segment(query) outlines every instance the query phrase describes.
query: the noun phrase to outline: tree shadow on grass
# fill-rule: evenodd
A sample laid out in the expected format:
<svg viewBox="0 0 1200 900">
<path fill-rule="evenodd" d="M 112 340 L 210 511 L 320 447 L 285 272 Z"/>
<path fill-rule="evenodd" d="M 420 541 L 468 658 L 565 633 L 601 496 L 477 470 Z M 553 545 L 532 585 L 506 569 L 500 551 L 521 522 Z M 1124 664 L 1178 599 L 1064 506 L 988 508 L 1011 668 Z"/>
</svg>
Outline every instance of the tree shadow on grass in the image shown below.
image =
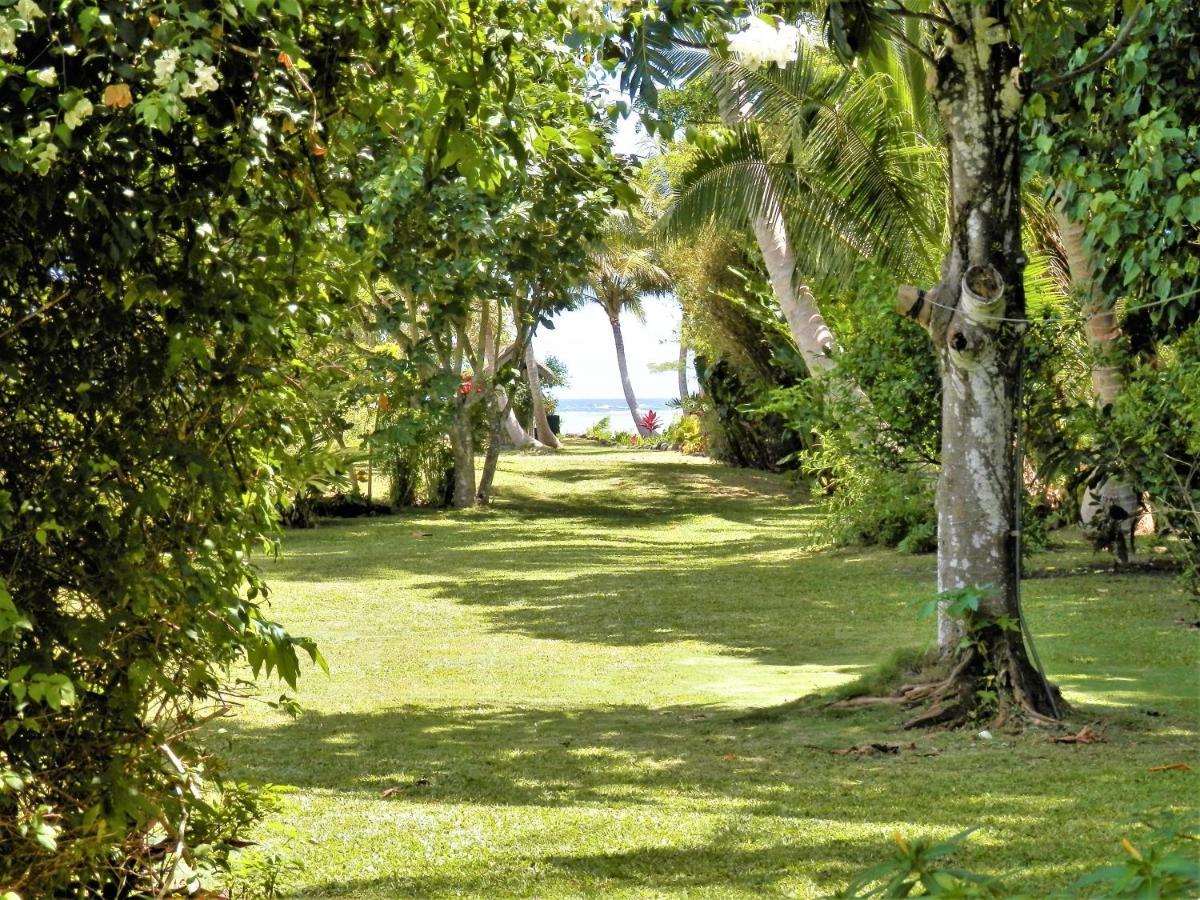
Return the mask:
<svg viewBox="0 0 1200 900">
<path fill-rule="evenodd" d="M 580 884 L 652 889 L 731 885 L 769 889 L 800 864 L 809 876 L 827 884 L 880 859 L 888 832 L 948 832 L 984 824 L 988 844 L 1031 865 L 1055 866 L 1059 851 L 1044 840 L 1046 831 L 1069 826 L 1081 841 L 1115 843 L 1126 818 L 1142 805 L 1175 803 L 1178 787 L 1168 779 L 1129 779 L 1130 767 L 1144 768 L 1148 750 L 1137 742 L 1064 749 L 1030 735 L 984 746 L 963 733 L 904 736 L 918 745 L 886 756 L 835 756 L 829 750 L 876 740 L 898 740 L 886 713 L 768 723 L 740 721 L 728 711 L 702 706 L 624 706 L 589 708 L 400 707 L 375 713 L 304 714 L 299 720 L 256 728 L 233 722 L 235 778 L 354 796 L 375 806 L 365 829 L 407 828 L 401 809 L 495 821 L 485 810 L 591 810 L 614 822 L 630 813 L 654 821 L 704 810 L 710 839 L 595 853 L 542 852 L 537 859 L 543 876 Z M 512 872 L 414 867 L 419 872 L 362 880 L 330 879 L 320 889 L 333 894 L 390 890 L 418 896 L 466 891 L 488 895 L 485 883 L 511 877 L 505 896 L 528 872 L 529 859 L 503 859 Z"/>
</svg>

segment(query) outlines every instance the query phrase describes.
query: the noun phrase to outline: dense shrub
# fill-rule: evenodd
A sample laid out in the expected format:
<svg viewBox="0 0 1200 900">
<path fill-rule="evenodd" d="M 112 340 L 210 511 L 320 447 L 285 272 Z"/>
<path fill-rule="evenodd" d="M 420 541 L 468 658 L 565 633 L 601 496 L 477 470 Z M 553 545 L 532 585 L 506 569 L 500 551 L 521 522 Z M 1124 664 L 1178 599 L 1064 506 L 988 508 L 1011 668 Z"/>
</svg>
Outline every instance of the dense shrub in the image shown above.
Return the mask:
<svg viewBox="0 0 1200 900">
<path fill-rule="evenodd" d="M 706 452 L 705 436 L 702 430 L 699 417 L 692 414 L 685 414 L 680 416 L 667 427 L 663 434 L 663 440 L 673 447 L 678 447 L 683 453 L 691 455 L 700 455 Z"/>
<path fill-rule="evenodd" d="M 292 497 L 300 481 L 291 452 L 311 435 L 305 380 L 339 309 L 327 278 L 335 264 L 317 198 L 317 133 L 298 131 L 293 122 L 316 124 L 314 104 L 334 90 L 346 52 L 375 42 L 373 30 L 341 9 L 335 25 L 318 2 L 310 7 L 301 30 L 296 3 L 163 5 L 154 16 L 135 4 L 65 2 L 0 11 L 16 46 L 0 64 L 0 411 L 0 888 L 32 897 L 135 894 L 153 877 L 168 883 L 184 873 L 198 843 L 225 840 L 246 824 L 208 780 L 220 771 L 196 740 L 197 721 L 228 709 L 234 666 L 297 678 L 297 650 L 317 651 L 267 619 L 263 578 L 250 560 L 253 549 L 271 545 L 278 503 Z M 280 61 L 305 58 L 318 59 L 301 84 Z"/>
<path fill-rule="evenodd" d="M 1162 350 L 1157 358 L 1134 369 L 1124 390 L 1112 408 L 1097 411 L 1095 428 L 1102 441 L 1093 477 L 1099 481 L 1113 471 L 1133 478 L 1135 488 L 1148 495 L 1160 532 L 1179 538 L 1170 544 L 1185 561 L 1193 585 L 1200 591 L 1200 324 L 1189 329 L 1178 341 Z"/>
</svg>

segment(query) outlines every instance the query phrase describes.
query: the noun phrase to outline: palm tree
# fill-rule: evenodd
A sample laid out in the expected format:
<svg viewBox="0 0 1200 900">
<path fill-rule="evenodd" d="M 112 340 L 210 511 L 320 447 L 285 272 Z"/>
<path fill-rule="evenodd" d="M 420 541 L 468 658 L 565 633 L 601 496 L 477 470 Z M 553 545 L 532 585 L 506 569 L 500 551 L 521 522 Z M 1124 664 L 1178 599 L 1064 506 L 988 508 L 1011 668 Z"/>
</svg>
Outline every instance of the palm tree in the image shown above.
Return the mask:
<svg viewBox="0 0 1200 900">
<path fill-rule="evenodd" d="M 620 319 L 622 313 L 627 312 L 644 321 L 642 301 L 645 296 L 670 290 L 671 278 L 658 263 L 654 252 L 643 243 L 641 231 L 632 217 L 624 213 L 613 214 L 604 243 L 593 250 L 587 282 L 580 290 L 581 295 L 599 304 L 608 317 L 612 330 L 622 388 L 638 434 L 644 436 L 650 434 L 639 418 L 637 402 L 629 376 Z"/>
</svg>

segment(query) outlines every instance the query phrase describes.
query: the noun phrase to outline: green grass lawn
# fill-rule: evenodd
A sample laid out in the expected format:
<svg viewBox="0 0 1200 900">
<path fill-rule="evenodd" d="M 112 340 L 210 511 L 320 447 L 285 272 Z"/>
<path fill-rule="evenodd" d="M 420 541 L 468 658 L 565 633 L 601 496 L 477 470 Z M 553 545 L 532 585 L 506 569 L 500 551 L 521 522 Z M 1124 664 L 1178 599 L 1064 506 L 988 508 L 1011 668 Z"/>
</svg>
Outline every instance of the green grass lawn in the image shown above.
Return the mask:
<svg viewBox="0 0 1200 900">
<path fill-rule="evenodd" d="M 1106 722 L 1107 743 L 1083 746 L 1051 745 L 1043 732 L 981 740 L 971 732 L 902 733 L 896 709 L 840 713 L 790 701 L 850 680 L 901 647 L 926 647 L 933 633 L 909 603 L 933 594 L 934 559 L 879 550 L 829 550 L 818 511 L 777 476 L 725 468 L 675 454 L 613 451 L 576 444 L 561 454 L 503 456 L 494 508 L 338 522 L 286 535 L 282 559 L 269 565 L 273 613 L 295 632 L 317 637 L 332 670 L 304 677 L 298 721 L 253 704 L 227 725 L 232 773 L 248 781 L 285 786 L 284 804 L 263 830 L 266 842 L 304 867 L 285 874 L 285 894 L 302 897 L 732 897 L 822 896 L 888 853 L 890 832 L 943 835 L 981 825 L 960 862 L 1038 893 L 1122 854 L 1118 842 L 1139 810 L 1193 805 L 1200 792 L 1197 772 L 1148 770 L 1185 761 L 1200 771 L 1198 633 L 1184 624 L 1200 615 L 1171 576 L 1095 574 L 1097 558 L 1079 544 L 1034 558 L 1023 596 L 1044 663 L 1075 709 L 1073 723 Z M 895 756 L 841 757 L 827 751 L 872 741 L 904 744 Z"/>
</svg>

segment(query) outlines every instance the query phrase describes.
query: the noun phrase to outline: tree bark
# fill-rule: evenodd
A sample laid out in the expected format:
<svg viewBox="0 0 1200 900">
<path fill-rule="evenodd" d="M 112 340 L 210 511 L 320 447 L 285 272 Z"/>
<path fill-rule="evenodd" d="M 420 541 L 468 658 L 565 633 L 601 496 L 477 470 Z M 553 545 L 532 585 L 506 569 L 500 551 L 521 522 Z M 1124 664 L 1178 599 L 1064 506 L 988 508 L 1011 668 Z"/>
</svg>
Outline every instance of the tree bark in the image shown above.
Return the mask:
<svg viewBox="0 0 1200 900">
<path fill-rule="evenodd" d="M 503 438 L 503 422 L 510 409 L 506 398 L 500 405 L 494 402 L 489 405 L 489 441 L 476 495 L 477 502 L 481 505 L 490 504 L 491 492 Z"/>
<path fill-rule="evenodd" d="M 1096 275 L 1096 267 L 1084 244 L 1084 225 L 1071 220 L 1060 208 L 1055 211 L 1060 239 L 1075 292 L 1081 304 L 1086 338 L 1093 355 L 1092 382 L 1096 403 L 1101 407 L 1109 406 L 1117 400 L 1124 386 L 1121 345 L 1121 332 L 1112 303 L 1108 303 Z M 1116 543 L 1116 552 L 1123 559 L 1132 545 L 1132 528 L 1136 522 L 1137 494 L 1125 479 L 1115 475 L 1109 477 L 1099 489 L 1086 488 L 1081 506 L 1081 524 L 1090 538 Z"/>
<path fill-rule="evenodd" d="M 939 591 L 986 587 L 965 651 L 960 645 L 965 623 L 939 610 L 938 649 L 946 660 L 958 659 L 951 685 L 933 700 L 933 707 L 913 725 L 965 719 L 986 694 L 994 694 L 998 718 L 1019 709 L 1029 718 L 1044 719 L 1056 714 L 1047 686 L 1029 661 L 1020 629 L 1007 626 L 1020 622 L 1019 587 L 1021 476 L 1018 467 L 1015 412 L 1020 402 L 1025 307 L 1023 287 L 1024 256 L 1021 245 L 1020 154 L 1019 125 L 1024 98 L 1019 85 L 1020 48 L 1009 36 L 1005 2 L 969 3 L 947 2 L 958 35 L 949 34 L 932 79 L 933 93 L 946 126 L 951 166 L 951 242 L 938 284 L 908 312 L 927 324 L 939 361 L 943 389 L 941 468 L 937 494 Z"/>
<path fill-rule="evenodd" d="M 451 505 L 456 508 L 468 508 L 474 506 L 476 501 L 476 490 L 474 440 L 471 424 L 470 407 L 464 398 L 460 398 L 456 404 L 453 421 L 449 430 L 454 466 L 454 488 Z"/>
<path fill-rule="evenodd" d="M 682 339 L 681 333 L 679 345 L 678 384 L 679 399 L 681 403 L 689 398 L 690 394 L 688 384 L 687 368 L 688 358 L 688 350 Z"/>
<path fill-rule="evenodd" d="M 650 433 L 641 423 L 638 413 L 638 407 L 628 372 L 623 338 L 619 316 L 610 316 L 610 324 L 612 329 L 621 384 L 638 436 L 645 436 Z"/>
<path fill-rule="evenodd" d="M 762 209 L 753 218 L 752 229 L 761 252 L 771 285 L 792 335 L 810 373 L 815 376 L 836 369 L 836 364 L 831 354 L 835 345 L 833 336 L 808 285 L 796 285 L 796 256 L 788 234 L 779 199 L 768 180 L 765 188 Z M 734 96 L 741 86 L 732 84 L 728 91 L 718 90 L 718 105 L 723 124 L 733 129 L 744 116 L 734 108 Z"/>
<path fill-rule="evenodd" d="M 536 355 L 531 334 L 526 344 L 524 357 L 525 361 L 527 378 L 533 410 L 533 421 L 535 429 L 535 437 L 548 447 L 555 449 L 561 449 L 561 443 L 551 429 L 548 420 L 545 399 L 543 393 Z"/>
</svg>

